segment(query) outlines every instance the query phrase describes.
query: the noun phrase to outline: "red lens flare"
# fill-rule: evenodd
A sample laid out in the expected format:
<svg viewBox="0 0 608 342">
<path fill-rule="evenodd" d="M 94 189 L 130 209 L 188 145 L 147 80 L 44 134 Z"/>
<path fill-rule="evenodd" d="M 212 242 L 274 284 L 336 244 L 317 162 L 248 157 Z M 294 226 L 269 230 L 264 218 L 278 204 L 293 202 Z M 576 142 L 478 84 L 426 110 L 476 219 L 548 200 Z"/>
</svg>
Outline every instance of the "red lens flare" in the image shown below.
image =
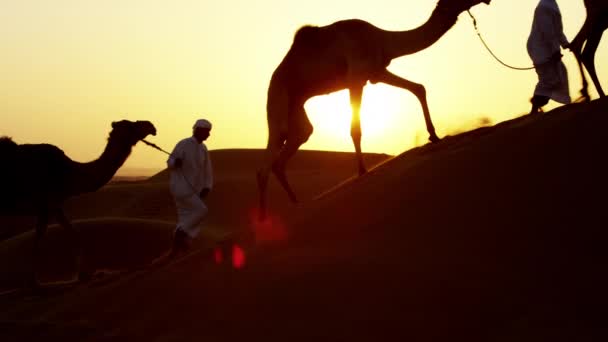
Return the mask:
<svg viewBox="0 0 608 342">
<path fill-rule="evenodd" d="M 245 266 L 246 258 L 244 250 L 239 246 L 237 245 L 233 245 L 232 250 L 232 266 L 236 269 L 240 269 L 244 267 Z"/>
<path fill-rule="evenodd" d="M 271 242 L 278 242 L 288 240 L 288 234 L 285 226 L 278 215 L 275 215 L 271 213 L 267 213 L 265 220 L 261 221 L 259 218 L 259 209 L 253 209 L 250 216 L 250 220 L 256 243 Z"/>
<path fill-rule="evenodd" d="M 246 262 L 246 256 L 245 252 L 243 248 L 236 244 L 232 244 L 228 246 L 219 246 L 213 249 L 213 261 L 218 265 L 222 264 L 226 260 L 231 263 L 231 266 L 235 269 L 241 269 L 245 266 Z"/>
</svg>

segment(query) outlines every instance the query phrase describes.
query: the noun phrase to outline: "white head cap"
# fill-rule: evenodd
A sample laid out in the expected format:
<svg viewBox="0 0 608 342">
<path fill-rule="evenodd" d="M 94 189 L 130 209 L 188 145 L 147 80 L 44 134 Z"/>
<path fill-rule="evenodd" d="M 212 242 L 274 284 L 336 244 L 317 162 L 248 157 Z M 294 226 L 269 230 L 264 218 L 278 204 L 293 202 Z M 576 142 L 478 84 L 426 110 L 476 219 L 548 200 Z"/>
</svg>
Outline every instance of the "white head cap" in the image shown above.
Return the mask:
<svg viewBox="0 0 608 342">
<path fill-rule="evenodd" d="M 193 129 L 198 128 L 204 128 L 211 129 L 212 127 L 212 125 L 208 120 L 204 119 L 200 119 L 196 121 L 193 127 Z"/>
</svg>

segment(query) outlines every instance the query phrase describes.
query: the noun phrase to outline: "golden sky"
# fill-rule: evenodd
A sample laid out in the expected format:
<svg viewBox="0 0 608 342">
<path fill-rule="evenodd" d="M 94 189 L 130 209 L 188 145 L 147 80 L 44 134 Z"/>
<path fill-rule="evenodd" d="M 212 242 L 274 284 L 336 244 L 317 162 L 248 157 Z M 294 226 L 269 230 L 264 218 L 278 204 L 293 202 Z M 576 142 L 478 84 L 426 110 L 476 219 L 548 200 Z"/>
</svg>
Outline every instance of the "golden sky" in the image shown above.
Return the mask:
<svg viewBox="0 0 608 342">
<path fill-rule="evenodd" d="M 60 147 L 74 160 L 87 161 L 96 158 L 103 150 L 112 120 L 152 120 L 159 134 L 149 139 L 170 150 L 178 140 L 190 135 L 193 122 L 201 116 L 213 122 L 214 128 L 207 144 L 210 149 L 233 148 L 264 148 L 267 136 L 265 107 L 267 86 L 272 73 L 289 48 L 295 31 L 304 24 L 325 25 L 341 19 L 360 18 L 384 29 L 401 30 L 416 28 L 428 18 L 437 0 L 320 1 L 238 0 L 209 1 L 197 0 L 37 0 L 20 0 L 0 3 L 0 135 L 9 135 L 19 143 L 51 143 Z M 477 38 L 468 15 L 463 13 L 454 27 L 433 46 L 416 54 L 394 60 L 388 69 L 406 78 L 426 86 L 432 118 L 440 136 L 469 128 L 487 117 L 494 123 L 519 116 L 529 110 L 529 101 L 537 79 L 534 71 L 514 71 L 505 68 L 492 59 Z M 384 85 L 367 86 L 364 94 L 362 119 L 364 133 L 362 145 L 364 151 L 398 154 L 427 140 L 420 105 L 411 93 Z M 485 38 L 498 55 L 509 63 L 521 66 L 531 65 L 525 46 L 537 0 L 493 0 L 491 6 L 479 5 L 473 9 Z M 349 130 L 350 111 L 346 91 L 313 99 L 305 106 L 316 130 L 304 149 L 353 151 Z M 563 16 L 565 34 L 572 39 L 584 21 L 585 12 L 582 0 L 558 0 Z M 139 143 L 124 167 L 163 168 L 167 157 Z M 569 72 L 571 95 L 576 99 L 580 86 L 580 76 L 573 56 L 566 51 L 564 59 Z M 596 56 L 599 77 L 608 89 L 608 44 L 603 40 Z"/>
</svg>

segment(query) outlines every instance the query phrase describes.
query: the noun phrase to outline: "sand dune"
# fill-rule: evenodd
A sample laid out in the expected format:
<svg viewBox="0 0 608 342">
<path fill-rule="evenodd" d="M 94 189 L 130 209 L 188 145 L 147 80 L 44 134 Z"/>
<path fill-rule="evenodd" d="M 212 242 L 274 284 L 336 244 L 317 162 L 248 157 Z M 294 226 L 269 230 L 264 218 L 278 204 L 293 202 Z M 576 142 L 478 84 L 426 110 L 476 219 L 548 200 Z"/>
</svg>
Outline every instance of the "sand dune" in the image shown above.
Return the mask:
<svg viewBox="0 0 608 342">
<path fill-rule="evenodd" d="M 96 192 L 75 197 L 66 202 L 65 213 L 74 220 L 74 225 L 83 231 L 84 247 L 87 266 L 92 269 L 122 270 L 141 266 L 151 261 L 168 248 L 176 217 L 174 204 L 168 188 L 168 173 L 164 171 L 144 181 L 112 183 Z M 257 197 L 254 174 L 263 152 L 259 150 L 219 150 L 211 152 L 216 176 L 215 187 L 207 202 L 211 212 L 205 224 L 205 236 L 195 241 L 197 245 L 206 243 L 206 237 L 213 236 L 216 232 L 239 231 L 249 227 Z M 352 153 L 301 151 L 289 168 L 294 186 L 305 200 L 354 174 L 354 157 Z M 28 271 L 31 263 L 31 247 L 35 220 L 31 217 L 2 217 L 0 222 L 6 235 L 15 237 L 0 243 L 0 289 L 18 286 Z M 47 269 L 46 279 L 65 279 L 70 277 L 74 266 L 69 234 L 56 226 L 51 226 L 45 243 L 48 247 L 46 264 L 42 266 Z M 284 200 L 285 194 L 274 183 L 270 190 L 270 195 L 275 211 L 285 214 L 296 209 Z M 370 167 L 390 156 L 379 154 L 366 154 L 365 158 Z"/>
<path fill-rule="evenodd" d="M 175 209 L 168 187 L 168 173 L 164 171 L 143 181 L 110 184 L 95 192 L 75 197 L 68 200 L 65 206 L 66 215 L 73 219 L 84 219 L 102 217 L 123 217 L 170 221 L 175 222 L 176 218 Z M 221 225 L 233 230 L 241 229 L 249 224 L 248 212 L 256 206 L 257 197 L 255 179 L 255 172 L 263 155 L 263 151 L 257 150 L 236 149 L 211 151 L 215 175 L 215 187 L 207 202 L 211 210 L 208 223 L 216 226 Z M 289 165 L 288 172 L 295 189 L 303 200 L 309 199 L 355 174 L 354 159 L 353 153 L 310 151 L 301 151 Z M 16 235 L 22 232 L 33 229 L 36 221 L 31 217 L 10 217 L 0 217 L 0 239 Z M 286 196 L 273 179 L 270 183 L 269 194 L 270 200 L 277 211 L 294 209 L 285 203 Z M 391 157 L 381 154 L 365 154 L 365 160 L 371 167 Z"/>
<path fill-rule="evenodd" d="M 169 247 L 173 223 L 155 220 L 119 218 L 99 218 L 73 221 L 73 225 L 82 232 L 83 259 L 86 267 L 92 270 L 116 270 L 131 269 L 143 266 L 159 255 Z M 68 280 L 74 276 L 75 257 L 72 236 L 58 225 L 51 225 L 43 246 L 44 261 L 40 268 L 40 274 L 41 281 L 53 281 Z M 2 242 L 0 250 L 0 269 L 2 273 L 0 280 L 0 289 L 6 289 L 22 285 L 32 261 L 33 232 L 28 232 Z"/>
<path fill-rule="evenodd" d="M 608 122 L 608 99 L 585 104 L 569 105 L 536 117 L 526 117 L 444 139 L 440 143 L 411 150 L 382 164 L 364 176 L 347 182 L 316 200 L 307 201 L 295 210 L 283 211 L 279 203 L 274 214 L 288 234 L 270 244 L 248 245 L 246 268 L 235 270 L 195 257 L 171 268 L 111 287 L 84 288 L 58 296 L 42 298 L 24 304 L 22 299 L 1 300 L 0 322 L 4 322 L 4 339 L 42 330 L 48 338 L 79 340 L 100 338 L 140 340 L 299 341 L 321 340 L 504 341 L 604 341 L 605 328 L 607 244 L 605 198 L 607 187 L 606 143 L 604 130 Z M 269 227 L 253 225 L 254 232 L 259 234 Z M 52 327 L 45 330 L 40 327 L 44 323 Z"/>
</svg>

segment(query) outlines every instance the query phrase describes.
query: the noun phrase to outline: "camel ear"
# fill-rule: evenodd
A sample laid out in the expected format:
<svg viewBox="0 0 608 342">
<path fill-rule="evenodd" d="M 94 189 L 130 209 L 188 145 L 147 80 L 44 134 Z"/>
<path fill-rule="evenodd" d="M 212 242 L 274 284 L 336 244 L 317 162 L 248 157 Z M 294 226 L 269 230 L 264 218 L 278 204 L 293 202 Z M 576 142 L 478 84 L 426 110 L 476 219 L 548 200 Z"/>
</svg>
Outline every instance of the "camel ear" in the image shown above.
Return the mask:
<svg viewBox="0 0 608 342">
<path fill-rule="evenodd" d="M 116 122 L 112 122 L 112 127 L 113 129 L 116 128 L 116 124 L 118 124 Z"/>
</svg>

